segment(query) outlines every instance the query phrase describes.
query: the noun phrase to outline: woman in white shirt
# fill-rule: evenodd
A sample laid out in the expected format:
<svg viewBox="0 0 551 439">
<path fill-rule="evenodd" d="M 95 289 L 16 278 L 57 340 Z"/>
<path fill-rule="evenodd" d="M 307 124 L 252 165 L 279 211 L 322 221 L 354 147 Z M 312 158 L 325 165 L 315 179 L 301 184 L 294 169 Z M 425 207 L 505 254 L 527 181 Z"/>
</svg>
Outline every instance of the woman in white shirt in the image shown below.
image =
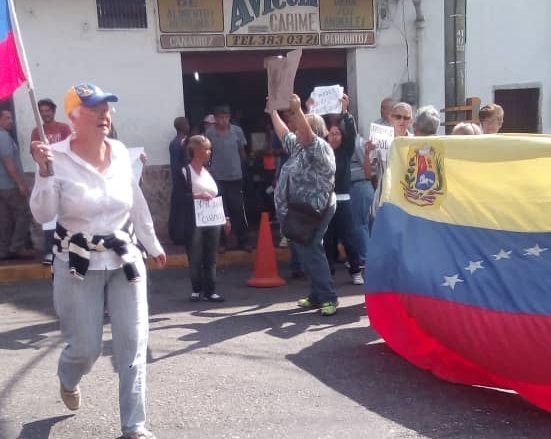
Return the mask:
<svg viewBox="0 0 551 439">
<path fill-rule="evenodd" d="M 185 166 L 182 170 L 186 187 L 186 191 L 189 195 L 189 207 L 186 211 L 188 215 L 188 219 L 183 226 L 188 229 L 187 233 L 186 246 L 189 262 L 192 290 L 190 301 L 195 302 L 201 300 L 201 294 L 207 301 L 220 302 L 225 300 L 223 296 L 215 292 L 216 276 L 216 260 L 220 237 L 220 225 L 197 227 L 195 220 L 195 212 L 194 199 L 210 200 L 218 196 L 218 189 L 215 181 L 204 165 L 210 160 L 211 152 L 211 142 L 204 135 L 195 135 L 188 139 L 187 147 L 191 160 L 189 165 Z M 230 220 L 226 213 L 226 221 L 223 229 L 226 235 L 230 232 L 231 226 Z"/>
<path fill-rule="evenodd" d="M 137 244 L 136 237 L 159 266 L 166 264 L 166 256 L 155 234 L 153 222 L 145 199 L 133 175 L 128 152 L 124 144 L 107 137 L 111 127 L 111 116 L 108 103 L 119 100 L 116 96 L 103 91 L 93 84 L 84 83 L 70 88 L 65 97 L 65 110 L 73 126 L 74 135 L 50 146 L 40 142 L 31 142 L 31 153 L 37 165 L 35 183 L 29 204 L 35 219 L 41 223 L 51 221 L 57 213 L 56 240 L 56 257 L 54 261 L 54 304 L 67 345 L 60 355 L 58 366 L 61 397 L 68 409 L 77 410 L 80 406 L 81 395 L 79 383 L 83 375 L 87 374 L 101 353 L 105 296 L 110 312 L 115 360 L 119 379 L 119 400 L 121 427 L 124 439 L 153 439 L 154 435 L 145 428 L 145 384 L 148 332 L 148 311 L 146 271 L 142 253 Z M 55 175 L 49 175 L 48 161 L 53 163 Z"/>
</svg>

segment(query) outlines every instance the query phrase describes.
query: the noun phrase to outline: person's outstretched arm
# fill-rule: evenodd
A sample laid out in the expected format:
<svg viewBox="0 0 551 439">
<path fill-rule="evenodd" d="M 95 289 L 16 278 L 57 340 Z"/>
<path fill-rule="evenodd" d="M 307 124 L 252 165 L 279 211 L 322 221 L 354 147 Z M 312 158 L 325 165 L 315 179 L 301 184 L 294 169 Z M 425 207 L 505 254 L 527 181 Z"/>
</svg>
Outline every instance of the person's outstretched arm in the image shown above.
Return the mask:
<svg viewBox="0 0 551 439">
<path fill-rule="evenodd" d="M 299 95 L 293 94 L 290 99 L 290 109 L 293 114 L 297 128 L 297 139 L 300 144 L 305 147 L 310 145 L 313 143 L 315 135 L 307 120 L 305 115 L 301 107 L 301 101 Z"/>
<path fill-rule="evenodd" d="M 278 138 L 282 141 L 286 134 L 290 131 L 286 124 L 285 123 L 281 118 L 277 110 L 272 110 L 271 115 L 272 122 L 274 129 L 275 132 Z"/>
</svg>

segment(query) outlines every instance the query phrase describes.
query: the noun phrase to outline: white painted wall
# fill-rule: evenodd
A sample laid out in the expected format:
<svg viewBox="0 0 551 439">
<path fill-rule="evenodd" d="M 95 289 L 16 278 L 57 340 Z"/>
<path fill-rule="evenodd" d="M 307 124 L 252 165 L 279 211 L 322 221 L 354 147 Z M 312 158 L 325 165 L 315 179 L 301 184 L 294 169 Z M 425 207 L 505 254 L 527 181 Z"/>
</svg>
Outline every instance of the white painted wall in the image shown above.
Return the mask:
<svg viewBox="0 0 551 439">
<path fill-rule="evenodd" d="M 26 0 L 16 0 L 16 10 L 35 88 L 37 99 L 50 96 L 58 105 L 57 120 L 68 122 L 63 110 L 63 96 L 70 86 L 83 81 L 90 81 L 119 96 L 119 102 L 114 105 L 116 111 L 113 117 L 120 139 L 128 146 L 142 146 L 146 148 L 150 164 L 168 164 L 168 144 L 175 133 L 172 125 L 174 117 L 184 114 L 180 53 L 158 53 L 156 45 L 156 18 L 153 1 L 148 1 L 148 28 L 133 30 L 97 30 L 96 0 L 50 0 L 46 1 Z M 26 86 L 22 86 L 15 94 L 15 103 L 19 141 L 22 147 L 25 170 L 33 170 L 33 163 L 26 146 L 30 141 L 30 133 L 35 124 Z"/>
<path fill-rule="evenodd" d="M 483 103 L 492 102 L 494 89 L 539 86 L 541 90 L 540 108 L 543 133 L 551 133 L 551 59 L 548 55 L 551 41 L 551 3 L 547 0 L 532 0 L 528 3 L 515 0 L 467 0 L 465 97 L 479 96 Z M 378 117 L 379 101 L 388 94 L 400 98 L 400 83 L 408 79 L 405 70 L 405 44 L 402 36 L 404 11 L 410 56 L 409 68 L 410 78 L 419 84 L 419 105 L 431 104 L 440 109 L 445 106 L 445 73 L 444 0 L 422 0 L 422 8 L 425 20 L 420 43 L 420 77 L 416 78 L 416 55 L 415 12 L 411 0 L 388 0 L 391 13 L 390 27 L 376 30 L 376 49 L 356 49 L 349 55 L 355 59 L 348 64 L 354 67 L 357 77 L 352 83 L 357 85 L 359 125 L 361 133 L 367 134 L 370 122 Z"/>
<path fill-rule="evenodd" d="M 549 24 L 551 17 L 551 3 L 547 0 L 531 0 L 527 2 L 496 0 L 468 0 L 467 7 L 466 86 L 468 96 L 476 95 L 481 97 L 483 103 L 491 102 L 493 98 L 493 90 L 497 88 L 522 88 L 526 86 L 540 86 L 542 126 L 543 133 L 551 133 L 551 59 L 550 55 L 551 31 Z"/>
<path fill-rule="evenodd" d="M 389 17 L 384 23 L 380 23 L 384 28 L 377 28 L 375 37 L 376 47 L 355 49 L 349 55 L 354 60 L 349 60 L 349 65 L 355 65 L 356 80 L 351 82 L 356 85 L 358 124 L 359 131 L 364 137 L 368 135 L 370 122 L 380 117 L 380 101 L 389 95 L 399 100 L 401 93 L 400 84 L 405 81 L 415 80 L 415 50 L 413 21 L 415 16 L 412 1 L 405 1 L 389 0 Z M 407 65 L 406 46 L 404 35 L 407 39 L 409 47 L 409 69 Z M 405 29 L 403 19 L 405 17 Z"/>
<path fill-rule="evenodd" d="M 415 24 L 415 10 L 411 0 L 389 0 L 389 18 L 380 24 L 376 32 L 376 48 L 356 49 L 349 56 L 355 59 L 348 64 L 355 67 L 356 80 L 351 82 L 356 84 L 358 99 L 358 124 L 360 133 L 367 136 L 370 122 L 380 117 L 380 101 L 390 95 L 399 101 L 401 97 L 401 83 L 408 81 L 417 81 L 419 94 L 418 99 L 419 106 L 431 104 L 440 109 L 444 107 L 445 100 L 444 55 L 444 9 L 442 0 L 426 0 L 421 4 L 425 20 L 423 27 L 417 35 Z M 420 67 L 417 71 L 417 59 L 420 59 Z M 408 51 L 409 57 L 405 56 Z"/>
</svg>

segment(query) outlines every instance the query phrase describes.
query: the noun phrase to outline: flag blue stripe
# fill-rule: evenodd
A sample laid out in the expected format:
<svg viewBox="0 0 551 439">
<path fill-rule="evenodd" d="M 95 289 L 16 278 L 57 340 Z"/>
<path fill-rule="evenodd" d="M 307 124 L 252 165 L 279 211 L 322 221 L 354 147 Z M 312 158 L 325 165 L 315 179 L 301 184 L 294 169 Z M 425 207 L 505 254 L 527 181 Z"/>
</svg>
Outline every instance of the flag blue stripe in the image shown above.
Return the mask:
<svg viewBox="0 0 551 439">
<path fill-rule="evenodd" d="M 456 225 L 431 221 L 409 215 L 396 205 L 387 202 L 378 211 L 368 248 L 366 293 L 384 291 L 418 294 L 497 311 L 551 315 L 551 233 L 523 233 Z"/>
<path fill-rule="evenodd" d="M 7 0 L 0 0 L 0 42 L 4 41 L 7 37 L 9 32 L 11 31 L 11 24 L 8 13 L 8 7 Z"/>
</svg>

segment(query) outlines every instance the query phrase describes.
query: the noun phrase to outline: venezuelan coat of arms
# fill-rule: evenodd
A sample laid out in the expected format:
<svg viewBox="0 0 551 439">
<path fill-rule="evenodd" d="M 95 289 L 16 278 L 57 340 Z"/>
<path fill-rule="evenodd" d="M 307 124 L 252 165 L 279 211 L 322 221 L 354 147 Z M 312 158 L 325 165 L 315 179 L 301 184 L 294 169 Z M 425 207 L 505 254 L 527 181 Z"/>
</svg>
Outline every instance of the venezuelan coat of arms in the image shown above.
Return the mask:
<svg viewBox="0 0 551 439">
<path fill-rule="evenodd" d="M 424 144 L 423 146 L 410 148 L 407 159 L 407 168 L 401 184 L 403 189 L 404 197 L 410 202 L 418 206 L 430 206 L 437 205 L 439 201 L 443 196 L 445 192 L 445 182 L 443 154 L 430 145 Z"/>
</svg>

